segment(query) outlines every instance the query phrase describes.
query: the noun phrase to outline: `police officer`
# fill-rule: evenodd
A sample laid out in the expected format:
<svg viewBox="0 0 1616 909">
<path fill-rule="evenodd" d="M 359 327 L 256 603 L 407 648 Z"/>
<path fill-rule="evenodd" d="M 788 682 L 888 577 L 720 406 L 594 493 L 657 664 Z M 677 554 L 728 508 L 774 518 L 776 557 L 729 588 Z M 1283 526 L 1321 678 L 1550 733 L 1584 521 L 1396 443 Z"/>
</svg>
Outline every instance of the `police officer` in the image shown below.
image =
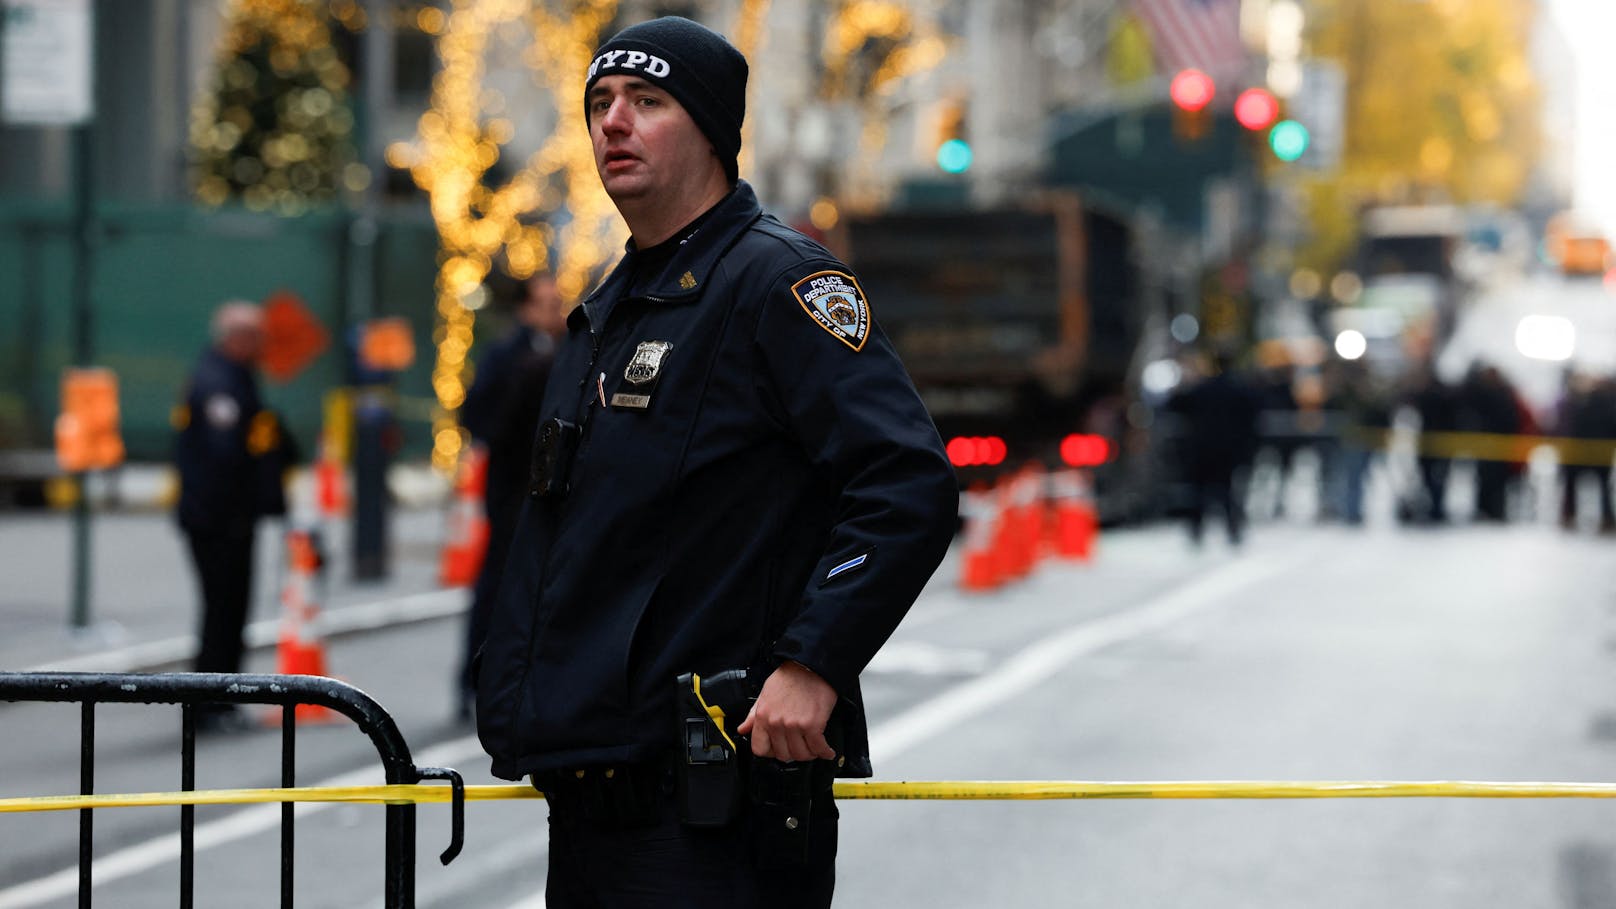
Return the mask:
<svg viewBox="0 0 1616 909">
<path fill-rule="evenodd" d="M 547 271 L 533 275 L 523 284 L 524 296 L 515 306 L 516 326 L 481 358 L 460 413 L 461 424 L 488 452 L 484 505 L 489 527 L 488 549 L 474 587 L 472 605 L 468 613 L 457 708 L 462 717 L 469 715 L 474 688 L 470 662 L 483 640 L 528 482 L 532 444 L 536 434 L 539 410 L 558 338 L 565 330 L 563 301 L 553 274 Z"/>
<path fill-rule="evenodd" d="M 295 457 L 292 444 L 273 413 L 262 406 L 255 372 L 263 347 L 262 312 L 255 303 L 230 300 L 216 309 L 211 322 L 212 343 L 199 360 L 189 378 L 175 414 L 176 437 L 175 458 L 180 484 L 176 518 L 188 542 L 202 597 L 200 647 L 195 660 L 196 672 L 240 672 L 244 653 L 243 630 L 249 608 L 256 523 L 261 516 L 286 513 L 282 472 Z M 225 729 L 236 724 L 234 710 L 217 704 L 199 713 L 200 730 Z"/>
<path fill-rule="evenodd" d="M 482 656 L 477 694 L 479 735 L 502 779 L 530 777 L 551 803 L 547 906 L 828 906 L 833 886 L 837 818 L 830 777 L 871 775 L 859 674 L 901 619 L 945 552 L 957 515 L 957 484 L 935 429 L 853 273 L 820 246 L 761 212 L 752 188 L 736 177 L 748 63 L 724 38 L 687 19 L 667 17 L 629 27 L 600 47 L 587 75 L 585 104 L 598 174 L 632 234 L 624 259 L 570 316 L 542 409 L 532 488 Z M 725 729 L 755 780 L 810 770 L 811 797 L 805 810 L 782 817 L 759 792 L 728 823 L 698 827 L 681 816 L 724 814 L 680 797 L 695 753 L 681 737 L 676 678 L 745 668 L 761 684 L 754 703 Z"/>
</svg>

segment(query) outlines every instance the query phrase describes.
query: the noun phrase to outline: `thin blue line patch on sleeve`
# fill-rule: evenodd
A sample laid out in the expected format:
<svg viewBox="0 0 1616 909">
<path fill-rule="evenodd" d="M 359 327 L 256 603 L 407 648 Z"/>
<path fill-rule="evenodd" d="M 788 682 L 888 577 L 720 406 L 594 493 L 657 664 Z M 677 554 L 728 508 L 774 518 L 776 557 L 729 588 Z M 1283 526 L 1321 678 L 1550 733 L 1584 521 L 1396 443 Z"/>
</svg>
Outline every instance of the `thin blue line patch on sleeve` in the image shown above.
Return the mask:
<svg viewBox="0 0 1616 909">
<path fill-rule="evenodd" d="M 864 564 L 868 557 L 868 553 L 866 553 L 844 562 L 830 570 L 826 577 L 826 580 L 833 578 L 844 572 L 854 569 Z"/>
</svg>

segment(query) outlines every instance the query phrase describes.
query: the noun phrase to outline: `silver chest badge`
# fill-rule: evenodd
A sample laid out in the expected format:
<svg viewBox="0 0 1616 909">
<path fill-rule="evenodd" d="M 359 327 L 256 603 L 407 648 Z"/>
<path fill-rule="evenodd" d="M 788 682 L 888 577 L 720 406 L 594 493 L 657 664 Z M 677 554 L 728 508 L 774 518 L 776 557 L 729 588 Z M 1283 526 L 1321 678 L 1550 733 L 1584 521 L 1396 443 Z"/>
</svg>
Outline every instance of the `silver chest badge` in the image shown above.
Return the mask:
<svg viewBox="0 0 1616 909">
<path fill-rule="evenodd" d="M 639 343 L 635 352 L 624 371 L 624 377 L 630 384 L 643 385 L 652 382 L 657 378 L 664 358 L 673 345 L 668 341 L 645 341 Z"/>
<path fill-rule="evenodd" d="M 652 394 L 659 379 L 663 360 L 674 345 L 665 341 L 644 341 L 639 343 L 624 371 L 624 378 L 627 384 L 625 390 L 612 394 L 611 407 L 644 411 L 649 408 Z"/>
</svg>

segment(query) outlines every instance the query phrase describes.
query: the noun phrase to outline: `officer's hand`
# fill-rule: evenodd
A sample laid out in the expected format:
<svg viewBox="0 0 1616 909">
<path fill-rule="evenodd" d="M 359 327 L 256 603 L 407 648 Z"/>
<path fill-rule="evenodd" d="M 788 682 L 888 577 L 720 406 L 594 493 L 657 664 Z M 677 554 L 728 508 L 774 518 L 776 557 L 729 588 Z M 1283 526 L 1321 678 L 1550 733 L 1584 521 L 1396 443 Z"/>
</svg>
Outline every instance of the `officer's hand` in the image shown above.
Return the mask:
<svg viewBox="0 0 1616 909">
<path fill-rule="evenodd" d="M 824 732 L 838 697 L 832 686 L 817 674 L 798 663 L 787 661 L 770 674 L 748 716 L 738 729 L 741 734 L 750 736 L 753 755 L 785 761 L 806 761 L 814 758 L 833 759 L 836 755 L 825 738 Z"/>
</svg>

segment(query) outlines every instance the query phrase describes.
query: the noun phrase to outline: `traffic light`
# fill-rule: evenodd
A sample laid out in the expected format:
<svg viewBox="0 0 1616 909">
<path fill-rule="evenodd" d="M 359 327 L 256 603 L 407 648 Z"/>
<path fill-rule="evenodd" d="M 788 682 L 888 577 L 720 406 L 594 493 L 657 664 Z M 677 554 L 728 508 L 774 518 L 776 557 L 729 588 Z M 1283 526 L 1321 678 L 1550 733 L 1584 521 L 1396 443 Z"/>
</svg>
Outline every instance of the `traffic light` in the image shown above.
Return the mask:
<svg viewBox="0 0 1616 909">
<path fill-rule="evenodd" d="M 1293 120 L 1282 120 L 1270 130 L 1268 139 L 1271 150 L 1278 159 L 1285 162 L 1293 162 L 1300 158 L 1307 148 L 1311 137 L 1305 126 Z"/>
<path fill-rule="evenodd" d="M 937 123 L 936 148 L 936 163 L 941 170 L 949 174 L 962 174 L 969 170 L 973 160 L 973 152 L 966 133 L 966 109 L 964 103 L 959 101 L 948 101 L 942 106 Z"/>
<path fill-rule="evenodd" d="M 1215 93 L 1215 81 L 1205 73 L 1194 69 L 1185 69 L 1174 75 L 1169 87 L 1169 95 L 1175 106 L 1186 111 L 1195 112 L 1204 109 L 1211 101 Z"/>
<path fill-rule="evenodd" d="M 1254 131 L 1266 129 L 1275 123 L 1279 114 L 1279 102 L 1271 92 L 1261 88 L 1251 88 L 1242 92 L 1237 98 L 1234 105 L 1234 116 L 1243 128 Z"/>
<path fill-rule="evenodd" d="M 947 173 L 954 174 L 961 174 L 967 171 L 972 163 L 973 153 L 969 144 L 960 139 L 948 139 L 940 145 L 937 152 L 937 162 L 940 169 Z"/>
<path fill-rule="evenodd" d="M 1177 73 L 1169 84 L 1169 96 L 1174 105 L 1173 118 L 1174 135 L 1181 141 L 1192 142 L 1204 137 L 1209 129 L 1207 109 L 1215 93 L 1215 82 L 1208 74 L 1194 69 L 1186 69 Z"/>
</svg>

